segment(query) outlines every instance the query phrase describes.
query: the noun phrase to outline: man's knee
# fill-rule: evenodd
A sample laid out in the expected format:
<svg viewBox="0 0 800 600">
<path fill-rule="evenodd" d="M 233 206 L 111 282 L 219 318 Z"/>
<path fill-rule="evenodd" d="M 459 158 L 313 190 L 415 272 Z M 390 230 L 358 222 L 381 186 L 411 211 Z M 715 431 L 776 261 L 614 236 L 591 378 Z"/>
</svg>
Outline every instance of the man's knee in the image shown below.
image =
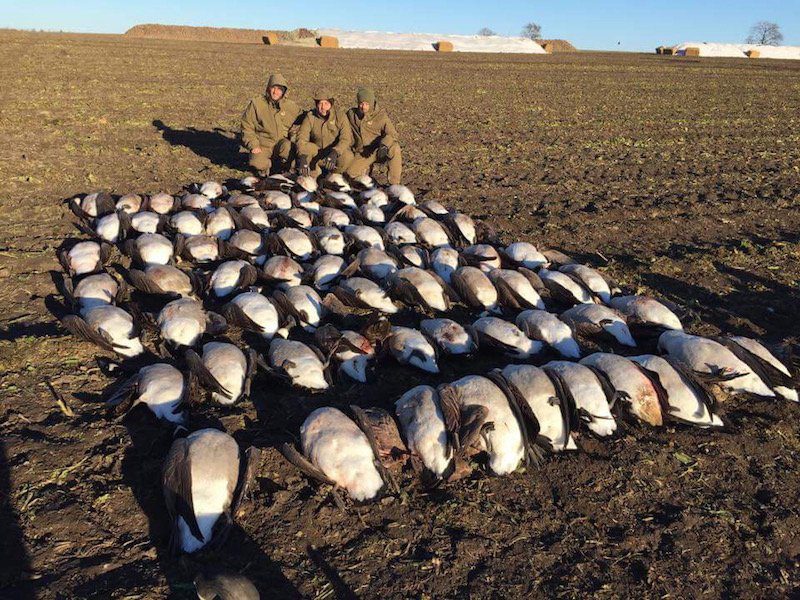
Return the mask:
<svg viewBox="0 0 800 600">
<path fill-rule="evenodd" d="M 284 161 L 288 160 L 292 154 L 294 148 L 292 142 L 287 138 L 281 138 L 275 145 L 273 152 L 273 156 Z"/>
<path fill-rule="evenodd" d="M 249 165 L 253 170 L 261 172 L 268 172 L 271 166 L 271 155 L 262 148 L 262 151 L 258 153 L 249 153 Z"/>
<path fill-rule="evenodd" d="M 344 173 L 348 171 L 354 161 L 354 155 L 351 151 L 347 150 L 341 153 L 337 158 L 336 171 L 338 173 Z"/>
</svg>

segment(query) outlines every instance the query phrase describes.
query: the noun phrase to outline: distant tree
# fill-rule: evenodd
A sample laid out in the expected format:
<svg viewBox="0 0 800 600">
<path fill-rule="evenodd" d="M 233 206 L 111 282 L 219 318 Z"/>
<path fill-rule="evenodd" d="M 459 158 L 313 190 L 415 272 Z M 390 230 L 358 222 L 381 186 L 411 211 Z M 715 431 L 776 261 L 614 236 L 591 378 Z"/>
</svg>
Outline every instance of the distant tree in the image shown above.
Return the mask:
<svg viewBox="0 0 800 600">
<path fill-rule="evenodd" d="M 491 29 L 487 27 L 484 27 L 477 32 L 477 35 L 484 36 L 492 36 L 497 35 L 497 33 Z"/>
<path fill-rule="evenodd" d="M 538 40 L 542 38 L 541 27 L 538 23 L 530 22 L 524 26 L 521 32 L 521 36 L 534 40 Z"/>
<path fill-rule="evenodd" d="M 772 22 L 760 21 L 751 27 L 749 35 L 746 40 L 746 43 L 751 44 L 767 45 L 778 46 L 783 41 L 784 37 L 778 24 Z"/>
</svg>

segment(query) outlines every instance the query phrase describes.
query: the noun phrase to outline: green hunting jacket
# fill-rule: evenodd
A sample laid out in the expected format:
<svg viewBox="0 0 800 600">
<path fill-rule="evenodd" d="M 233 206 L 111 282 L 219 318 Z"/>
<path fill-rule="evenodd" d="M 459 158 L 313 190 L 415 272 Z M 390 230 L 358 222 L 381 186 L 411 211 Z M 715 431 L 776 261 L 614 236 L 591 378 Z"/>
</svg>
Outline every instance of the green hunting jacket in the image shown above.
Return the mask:
<svg viewBox="0 0 800 600">
<path fill-rule="evenodd" d="M 251 99 L 242 116 L 241 123 L 241 135 L 243 145 L 250 151 L 258 147 L 271 148 L 282 138 L 289 138 L 293 142 L 299 127 L 300 109 L 296 103 L 284 96 L 280 101 L 275 102 L 265 94 Z"/>
<path fill-rule="evenodd" d="M 310 159 L 317 155 L 320 150 L 335 149 L 340 156 L 352 146 L 352 134 L 349 123 L 345 115 L 333 104 L 327 118 L 320 116 L 316 109 L 308 111 L 302 121 L 297 136 L 297 150 L 299 155 L 305 156 Z"/>
<path fill-rule="evenodd" d="M 380 144 L 390 147 L 397 142 L 397 132 L 387 113 L 379 103 L 375 102 L 371 110 L 362 117 L 357 107 L 352 108 L 347 111 L 347 118 L 352 131 L 353 141 L 353 152 L 358 153 L 369 153 L 374 152 Z"/>
</svg>

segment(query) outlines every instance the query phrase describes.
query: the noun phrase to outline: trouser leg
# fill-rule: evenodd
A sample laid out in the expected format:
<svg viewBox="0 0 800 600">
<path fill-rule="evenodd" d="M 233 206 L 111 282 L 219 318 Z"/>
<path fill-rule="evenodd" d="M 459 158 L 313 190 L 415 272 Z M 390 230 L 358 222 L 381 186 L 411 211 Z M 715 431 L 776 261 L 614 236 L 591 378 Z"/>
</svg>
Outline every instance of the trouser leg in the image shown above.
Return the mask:
<svg viewBox="0 0 800 600">
<path fill-rule="evenodd" d="M 359 177 L 368 173 L 370 168 L 376 159 L 375 153 L 374 152 L 366 156 L 360 154 L 356 154 L 346 171 L 350 177 Z"/>
<path fill-rule="evenodd" d="M 400 148 L 398 144 L 394 144 L 389 147 L 388 170 L 388 180 L 390 184 L 400 184 L 402 172 L 402 156 Z"/>
<path fill-rule="evenodd" d="M 264 148 L 262 147 L 260 152 L 256 154 L 251 152 L 249 155 L 248 162 L 250 169 L 258 176 L 264 176 L 269 173 L 272 163 L 272 153 L 270 148 Z"/>
<path fill-rule="evenodd" d="M 338 157 L 335 172 L 341 174 L 345 173 L 348 169 L 354 160 L 354 156 L 353 152 L 348 149 L 342 152 Z"/>
<path fill-rule="evenodd" d="M 294 147 L 291 141 L 286 138 L 281 138 L 274 146 L 272 151 L 271 166 L 271 174 L 279 174 L 288 171 L 294 154 Z"/>
</svg>

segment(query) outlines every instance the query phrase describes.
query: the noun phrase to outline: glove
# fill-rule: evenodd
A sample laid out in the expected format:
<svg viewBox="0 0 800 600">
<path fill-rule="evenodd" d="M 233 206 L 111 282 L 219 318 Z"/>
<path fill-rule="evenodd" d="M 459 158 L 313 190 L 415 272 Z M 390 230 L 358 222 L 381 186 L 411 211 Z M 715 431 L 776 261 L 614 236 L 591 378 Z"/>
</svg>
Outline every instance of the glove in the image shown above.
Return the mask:
<svg viewBox="0 0 800 600">
<path fill-rule="evenodd" d="M 322 168 L 327 171 L 334 171 L 336 167 L 337 162 L 339 155 L 336 150 L 331 150 L 322 162 Z"/>
<path fill-rule="evenodd" d="M 386 145 L 382 144 L 377 148 L 376 154 L 376 160 L 379 162 L 384 162 L 389 159 L 389 149 Z"/>
<path fill-rule="evenodd" d="M 305 156 L 298 156 L 296 160 L 296 168 L 300 176 L 307 176 L 310 174 L 310 170 L 308 160 Z"/>
</svg>

